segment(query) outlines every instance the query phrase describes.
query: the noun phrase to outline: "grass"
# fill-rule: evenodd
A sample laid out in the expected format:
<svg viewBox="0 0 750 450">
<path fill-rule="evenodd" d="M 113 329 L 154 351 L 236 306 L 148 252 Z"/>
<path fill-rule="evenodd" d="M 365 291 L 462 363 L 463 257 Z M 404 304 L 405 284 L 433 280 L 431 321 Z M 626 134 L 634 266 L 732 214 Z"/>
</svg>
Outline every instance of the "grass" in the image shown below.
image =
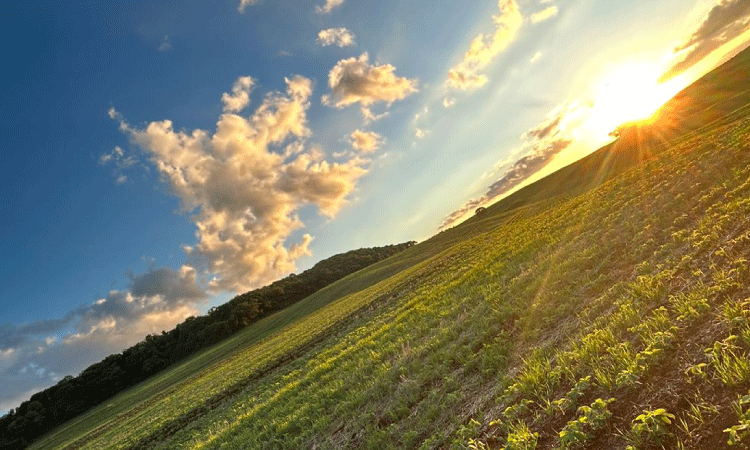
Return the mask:
<svg viewBox="0 0 750 450">
<path fill-rule="evenodd" d="M 250 327 L 234 337 L 120 395 L 44 437 L 32 448 L 295 449 L 386 448 L 444 449 L 669 448 L 704 449 L 747 444 L 750 371 L 750 268 L 747 259 L 750 235 L 750 117 L 735 95 L 729 99 L 733 114 L 718 115 L 722 101 L 711 102 L 710 127 L 688 120 L 687 133 L 645 158 L 623 155 L 618 163 L 611 147 L 569 172 L 585 167 L 597 158 L 609 157 L 611 173 L 591 175 L 574 188 L 553 185 L 559 175 L 488 209 L 487 213 L 349 277 Z"/>
</svg>

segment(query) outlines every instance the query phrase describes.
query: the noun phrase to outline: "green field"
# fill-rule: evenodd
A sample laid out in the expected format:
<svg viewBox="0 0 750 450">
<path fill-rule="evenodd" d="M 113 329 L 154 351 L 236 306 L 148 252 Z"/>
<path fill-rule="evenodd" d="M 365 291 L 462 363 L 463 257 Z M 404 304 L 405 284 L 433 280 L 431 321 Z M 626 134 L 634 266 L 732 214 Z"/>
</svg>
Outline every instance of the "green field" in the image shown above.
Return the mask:
<svg viewBox="0 0 750 450">
<path fill-rule="evenodd" d="M 750 218 L 750 100 L 733 73 L 750 58 L 748 52 L 675 98 L 684 114 L 665 127 L 660 144 L 647 148 L 614 144 L 488 208 L 487 214 L 445 231 L 386 260 L 351 275 L 221 343 L 123 393 L 40 439 L 30 448 L 41 449 L 264 449 L 416 448 L 427 449 L 639 449 L 662 448 L 711 449 L 750 443 L 750 400 Z M 668 108 L 662 111 L 662 125 L 667 122 Z"/>
</svg>

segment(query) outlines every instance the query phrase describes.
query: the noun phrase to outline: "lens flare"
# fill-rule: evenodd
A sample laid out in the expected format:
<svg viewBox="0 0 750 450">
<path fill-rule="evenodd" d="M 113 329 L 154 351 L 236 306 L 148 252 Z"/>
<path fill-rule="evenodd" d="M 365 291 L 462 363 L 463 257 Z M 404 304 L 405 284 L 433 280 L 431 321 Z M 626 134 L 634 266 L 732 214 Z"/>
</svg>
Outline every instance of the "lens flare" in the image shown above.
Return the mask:
<svg viewBox="0 0 750 450">
<path fill-rule="evenodd" d="M 663 84 L 658 83 L 660 72 L 656 66 L 644 64 L 630 64 L 621 67 L 604 77 L 595 90 L 593 106 L 590 117 L 584 126 L 592 133 L 599 136 L 606 136 L 619 125 L 628 122 L 647 120 L 666 102 L 682 88 L 681 79 L 675 79 Z"/>
</svg>

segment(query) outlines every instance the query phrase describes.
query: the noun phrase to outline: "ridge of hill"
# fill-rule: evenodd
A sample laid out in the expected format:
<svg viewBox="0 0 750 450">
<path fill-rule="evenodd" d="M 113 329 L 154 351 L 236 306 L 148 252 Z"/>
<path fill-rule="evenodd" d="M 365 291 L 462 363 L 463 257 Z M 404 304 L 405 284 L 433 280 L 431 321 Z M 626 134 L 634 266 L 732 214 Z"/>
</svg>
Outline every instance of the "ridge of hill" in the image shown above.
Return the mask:
<svg viewBox="0 0 750 450">
<path fill-rule="evenodd" d="M 750 231 L 750 119 L 747 66 L 750 50 L 746 50 L 682 92 L 648 124 L 626 129 L 615 143 L 515 193 L 488 208 L 487 212 L 348 277 L 257 323 L 199 355 L 127 391 L 42 438 L 32 448 L 200 449 L 277 448 L 569 449 L 710 449 L 743 444 L 750 428 Z M 208 366 L 198 361 L 224 351 L 227 356 Z"/>
<path fill-rule="evenodd" d="M 495 214 L 504 213 L 561 196 L 571 197 L 593 188 L 631 168 L 652 158 L 660 151 L 667 147 L 688 139 L 707 127 L 717 127 L 730 122 L 746 114 L 750 98 L 750 48 L 747 48 L 682 90 L 656 111 L 650 120 L 626 124 L 618 130 L 619 138 L 586 156 L 503 198 L 488 207 L 488 212 Z M 479 222 L 483 218 L 473 217 L 468 221 Z"/>
</svg>

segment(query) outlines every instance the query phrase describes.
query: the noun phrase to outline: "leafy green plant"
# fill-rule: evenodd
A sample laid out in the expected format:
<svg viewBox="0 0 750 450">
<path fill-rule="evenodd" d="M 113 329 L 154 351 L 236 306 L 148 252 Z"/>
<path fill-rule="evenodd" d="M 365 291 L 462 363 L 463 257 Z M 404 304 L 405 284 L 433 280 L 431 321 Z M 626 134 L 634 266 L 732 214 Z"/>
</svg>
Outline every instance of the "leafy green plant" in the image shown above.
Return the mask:
<svg viewBox="0 0 750 450">
<path fill-rule="evenodd" d="M 486 444 L 481 441 L 473 438 L 468 440 L 468 446 L 470 450 L 489 450 L 489 448 Z"/>
<path fill-rule="evenodd" d="M 687 292 L 682 292 L 670 297 L 670 303 L 678 315 L 677 319 L 680 320 L 692 321 L 697 319 L 707 312 L 710 308 L 708 300 L 709 291 L 706 285 L 701 282 L 696 287 Z"/>
<path fill-rule="evenodd" d="M 519 421 L 509 427 L 509 432 L 506 439 L 506 445 L 501 449 L 506 450 L 535 450 L 537 445 L 539 434 L 531 431 L 527 424 L 523 421 Z"/>
<path fill-rule="evenodd" d="M 487 447 L 483 447 L 485 444 L 475 438 L 478 433 L 481 426 L 481 423 L 472 418 L 467 425 L 461 425 L 456 432 L 451 449 L 462 449 L 483 450 Z"/>
<path fill-rule="evenodd" d="M 611 416 L 611 412 L 608 410 L 607 405 L 615 400 L 613 397 L 605 401 L 599 397 L 589 406 L 582 406 L 577 410 L 580 415 L 577 419 L 569 421 L 565 427 L 559 433 L 560 448 L 565 449 L 571 449 L 579 447 L 594 436 L 607 422 Z"/>
<path fill-rule="evenodd" d="M 735 335 L 731 335 L 722 341 L 715 342 L 713 346 L 705 350 L 706 355 L 714 369 L 716 377 L 722 381 L 725 385 L 737 385 L 744 382 L 750 381 L 750 359 L 746 353 L 738 346 L 734 342 L 739 338 Z"/>
<path fill-rule="evenodd" d="M 534 404 L 533 400 L 523 399 L 509 406 L 503 411 L 502 415 L 505 421 L 509 423 L 517 420 L 523 416 L 529 414 L 531 411 L 530 406 Z"/>
<path fill-rule="evenodd" d="M 700 381 L 705 380 L 709 377 L 706 372 L 706 368 L 708 367 L 708 363 L 698 363 L 688 367 L 685 371 L 686 376 L 688 377 L 688 381 L 692 381 L 696 380 Z"/>
<path fill-rule="evenodd" d="M 635 450 L 643 447 L 647 445 L 663 445 L 673 434 L 670 430 L 670 426 L 675 418 L 673 414 L 668 413 L 664 408 L 659 408 L 655 410 L 646 410 L 635 418 L 630 431 L 626 437 L 630 444 L 627 448 L 629 450 Z"/>
<path fill-rule="evenodd" d="M 578 381 L 564 397 L 554 401 L 553 405 L 563 411 L 572 409 L 576 406 L 578 399 L 584 395 L 591 386 L 591 376 L 589 375 Z"/>
<path fill-rule="evenodd" d="M 738 399 L 733 405 L 733 409 L 738 418 L 738 424 L 732 426 L 724 430 L 724 432 L 730 434 L 727 443 L 732 446 L 737 445 L 742 445 L 744 449 L 748 446 L 740 442 L 750 434 L 750 393 Z"/>
<path fill-rule="evenodd" d="M 750 301 L 729 301 L 724 307 L 723 314 L 724 318 L 730 326 L 733 332 L 738 335 L 746 348 L 750 346 Z"/>
</svg>

